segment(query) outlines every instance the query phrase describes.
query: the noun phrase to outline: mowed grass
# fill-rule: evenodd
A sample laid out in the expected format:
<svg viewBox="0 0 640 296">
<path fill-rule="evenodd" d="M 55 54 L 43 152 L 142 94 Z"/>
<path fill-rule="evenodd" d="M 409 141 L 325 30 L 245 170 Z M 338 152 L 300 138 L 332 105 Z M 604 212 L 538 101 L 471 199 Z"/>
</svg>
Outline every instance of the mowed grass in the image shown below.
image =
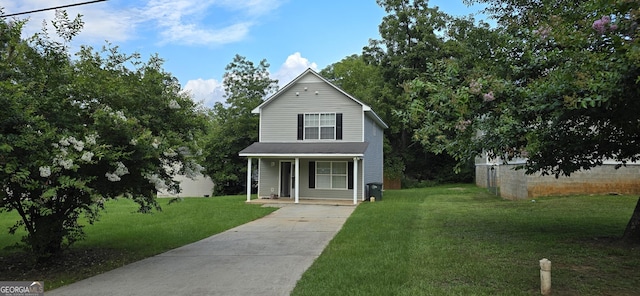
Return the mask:
<svg viewBox="0 0 640 296">
<path fill-rule="evenodd" d="M 583 196 L 539 198 L 534 201 L 506 201 L 489 194 L 483 189 L 470 185 L 454 185 L 433 188 L 385 191 L 382 202 L 360 204 L 342 229 L 297 284 L 294 295 L 540 295 L 539 259 L 546 258 L 552 261 L 552 288 L 554 295 L 640 295 L 640 248 L 622 244 L 617 240 L 622 234 L 637 200 L 636 196 Z"/>
<path fill-rule="evenodd" d="M 147 214 L 136 213 L 139 206 L 129 199 L 121 199 L 109 201 L 99 221 L 85 227 L 86 239 L 75 244 L 65 258 L 46 266 L 37 267 L 33 262 L 16 262 L 16 257 L 23 261 L 28 260 L 20 250 L 5 249 L 19 241 L 24 232 L 20 232 L 15 235 L 9 235 L 7 230 L 18 218 L 16 212 L 0 213 L 0 259 L 6 264 L 15 264 L 15 268 L 6 267 L 0 268 L 0 280 L 43 280 L 47 290 L 74 282 L 111 269 L 188 244 L 267 215 L 277 209 L 245 204 L 245 196 L 225 196 L 208 198 L 186 198 L 181 202 L 169 204 L 169 199 L 159 199 L 162 210 Z"/>
</svg>

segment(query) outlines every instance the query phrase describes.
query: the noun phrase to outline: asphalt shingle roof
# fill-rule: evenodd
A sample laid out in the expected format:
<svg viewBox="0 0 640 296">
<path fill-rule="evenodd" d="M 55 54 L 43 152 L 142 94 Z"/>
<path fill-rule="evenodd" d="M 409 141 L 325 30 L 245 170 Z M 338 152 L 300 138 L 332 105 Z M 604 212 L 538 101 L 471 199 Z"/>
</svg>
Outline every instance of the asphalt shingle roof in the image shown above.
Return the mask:
<svg viewBox="0 0 640 296">
<path fill-rule="evenodd" d="M 256 142 L 239 152 L 239 156 L 271 156 L 294 155 L 312 155 L 314 156 L 323 155 L 332 156 L 330 155 L 351 156 L 363 156 L 368 146 L 369 142 L 324 142 L 302 143 L 272 143 Z"/>
</svg>

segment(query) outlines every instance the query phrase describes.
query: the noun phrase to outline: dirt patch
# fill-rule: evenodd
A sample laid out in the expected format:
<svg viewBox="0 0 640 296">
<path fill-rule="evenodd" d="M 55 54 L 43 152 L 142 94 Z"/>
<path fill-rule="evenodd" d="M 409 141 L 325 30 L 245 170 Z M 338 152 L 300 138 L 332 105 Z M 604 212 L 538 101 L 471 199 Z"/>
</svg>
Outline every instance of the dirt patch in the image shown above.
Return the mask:
<svg viewBox="0 0 640 296">
<path fill-rule="evenodd" d="M 111 269 L 115 267 L 124 265 L 127 257 L 122 251 L 109 249 L 73 249 L 65 252 L 59 256 L 45 263 L 37 263 L 31 255 L 23 252 L 10 254 L 10 255 L 0 257 L 0 273 L 4 281 L 45 281 L 45 288 L 49 289 L 52 285 L 57 286 L 98 274 Z"/>
</svg>

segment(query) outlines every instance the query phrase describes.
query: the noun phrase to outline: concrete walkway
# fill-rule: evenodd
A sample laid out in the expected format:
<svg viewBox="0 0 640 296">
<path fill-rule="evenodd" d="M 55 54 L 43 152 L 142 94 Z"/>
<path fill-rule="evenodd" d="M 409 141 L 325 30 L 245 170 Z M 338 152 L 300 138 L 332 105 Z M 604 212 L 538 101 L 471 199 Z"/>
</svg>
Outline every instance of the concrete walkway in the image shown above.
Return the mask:
<svg viewBox="0 0 640 296">
<path fill-rule="evenodd" d="M 339 230 L 356 206 L 299 205 L 274 205 L 282 208 L 265 217 L 191 244 L 167 252 L 45 293 L 45 295 L 71 296 L 76 295 L 272 295 L 289 295 L 296 283 Z"/>
</svg>

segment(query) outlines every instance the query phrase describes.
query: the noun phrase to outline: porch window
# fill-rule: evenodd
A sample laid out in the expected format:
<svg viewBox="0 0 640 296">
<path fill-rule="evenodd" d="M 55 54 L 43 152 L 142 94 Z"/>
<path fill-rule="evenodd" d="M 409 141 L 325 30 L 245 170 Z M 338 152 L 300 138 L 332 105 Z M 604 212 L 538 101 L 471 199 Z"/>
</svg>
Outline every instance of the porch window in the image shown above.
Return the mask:
<svg viewBox="0 0 640 296">
<path fill-rule="evenodd" d="M 347 189 L 348 181 L 348 177 L 347 162 L 322 162 L 318 161 L 316 164 L 316 188 L 323 189 Z"/>
</svg>

